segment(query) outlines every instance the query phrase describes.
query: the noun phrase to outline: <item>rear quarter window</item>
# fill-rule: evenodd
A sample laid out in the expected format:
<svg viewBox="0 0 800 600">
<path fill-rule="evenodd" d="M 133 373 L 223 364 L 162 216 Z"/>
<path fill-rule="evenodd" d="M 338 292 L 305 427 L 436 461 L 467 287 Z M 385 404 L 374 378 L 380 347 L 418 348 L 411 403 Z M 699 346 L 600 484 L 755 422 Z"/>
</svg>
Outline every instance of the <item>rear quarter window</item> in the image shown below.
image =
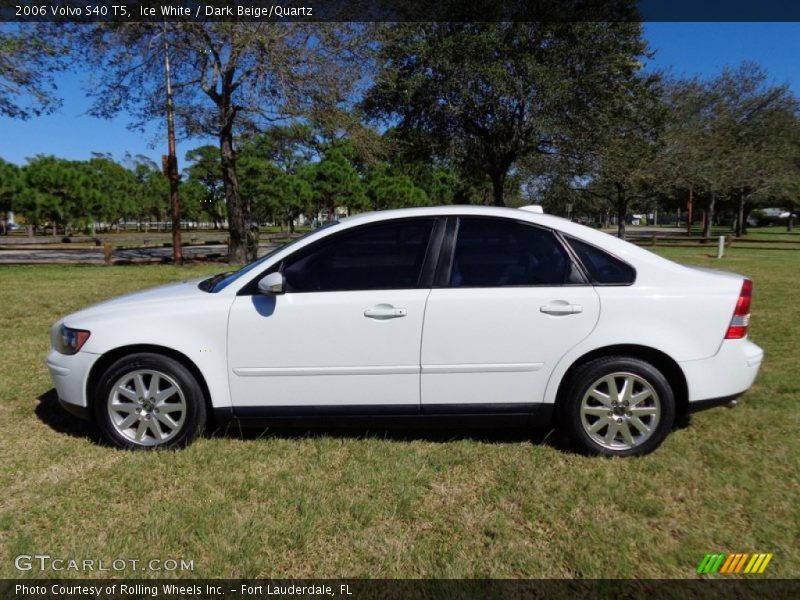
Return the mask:
<svg viewBox="0 0 800 600">
<path fill-rule="evenodd" d="M 588 243 L 569 237 L 565 238 L 583 265 L 593 283 L 603 285 L 632 285 L 637 277 L 635 269 L 623 261 L 608 253 Z"/>
</svg>

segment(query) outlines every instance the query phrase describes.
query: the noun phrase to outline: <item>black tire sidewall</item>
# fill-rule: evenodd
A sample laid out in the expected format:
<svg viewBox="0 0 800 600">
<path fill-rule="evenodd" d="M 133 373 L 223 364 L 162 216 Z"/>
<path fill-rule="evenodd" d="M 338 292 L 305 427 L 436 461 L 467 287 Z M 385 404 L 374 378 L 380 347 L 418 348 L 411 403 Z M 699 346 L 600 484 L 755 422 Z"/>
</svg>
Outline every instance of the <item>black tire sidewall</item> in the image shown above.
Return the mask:
<svg viewBox="0 0 800 600">
<path fill-rule="evenodd" d="M 100 378 L 94 394 L 93 408 L 96 422 L 104 438 L 114 445 L 124 449 L 151 450 L 184 447 L 196 438 L 203 430 L 206 420 L 206 408 L 203 392 L 193 374 L 181 363 L 169 357 L 153 353 L 138 353 L 121 358 L 110 365 Z M 137 444 L 118 432 L 111 422 L 107 407 L 108 398 L 113 385 L 126 374 L 138 369 L 150 369 L 162 372 L 168 375 L 178 383 L 186 399 L 187 413 L 183 427 L 177 435 L 164 444 L 153 446 L 146 446 Z"/>
<path fill-rule="evenodd" d="M 584 453 L 607 456 L 640 456 L 648 454 L 658 448 L 672 429 L 675 418 L 675 402 L 673 390 L 663 373 L 650 363 L 637 358 L 617 356 L 601 358 L 590 362 L 578 369 L 574 374 L 566 396 L 561 418 L 562 426 L 570 438 Z M 591 439 L 581 423 L 580 408 L 583 397 L 593 383 L 604 376 L 614 372 L 629 372 L 642 378 L 652 385 L 659 397 L 661 412 L 659 422 L 653 435 L 642 444 L 634 448 L 616 451 L 603 447 Z"/>
</svg>

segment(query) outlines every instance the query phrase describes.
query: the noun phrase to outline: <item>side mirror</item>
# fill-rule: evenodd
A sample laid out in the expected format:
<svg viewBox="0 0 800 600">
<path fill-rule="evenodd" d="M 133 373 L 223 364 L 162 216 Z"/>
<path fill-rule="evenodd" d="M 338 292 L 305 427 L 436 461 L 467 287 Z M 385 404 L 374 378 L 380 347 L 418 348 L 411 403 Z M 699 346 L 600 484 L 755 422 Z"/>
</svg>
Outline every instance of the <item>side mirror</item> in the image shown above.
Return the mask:
<svg viewBox="0 0 800 600">
<path fill-rule="evenodd" d="M 278 272 L 273 272 L 262 278 L 258 283 L 258 288 L 261 294 L 282 294 L 285 290 L 285 279 L 282 273 Z"/>
</svg>

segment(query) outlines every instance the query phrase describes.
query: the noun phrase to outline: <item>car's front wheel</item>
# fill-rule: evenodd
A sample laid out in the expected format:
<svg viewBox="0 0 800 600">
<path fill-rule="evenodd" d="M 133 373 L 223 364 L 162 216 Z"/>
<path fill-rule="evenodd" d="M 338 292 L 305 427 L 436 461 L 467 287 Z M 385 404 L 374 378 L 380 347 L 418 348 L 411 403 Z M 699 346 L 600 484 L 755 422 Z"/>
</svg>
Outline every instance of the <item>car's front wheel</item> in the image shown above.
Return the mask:
<svg viewBox="0 0 800 600">
<path fill-rule="evenodd" d="M 179 362 L 166 356 L 152 353 L 137 353 L 122 358 L 113 363 L 103 374 L 96 389 L 94 404 L 95 417 L 102 433 L 107 440 L 117 446 L 128 449 L 174 448 L 187 445 L 202 431 L 206 420 L 206 410 L 202 390 L 192 373 Z"/>
<path fill-rule="evenodd" d="M 666 377 L 653 365 L 640 359 L 619 356 L 600 358 L 582 365 L 574 373 L 562 407 L 561 417 L 563 426 L 572 440 L 582 450 L 591 454 L 611 456 L 639 456 L 653 451 L 661 444 L 671 430 L 675 419 L 675 396 Z"/>
</svg>

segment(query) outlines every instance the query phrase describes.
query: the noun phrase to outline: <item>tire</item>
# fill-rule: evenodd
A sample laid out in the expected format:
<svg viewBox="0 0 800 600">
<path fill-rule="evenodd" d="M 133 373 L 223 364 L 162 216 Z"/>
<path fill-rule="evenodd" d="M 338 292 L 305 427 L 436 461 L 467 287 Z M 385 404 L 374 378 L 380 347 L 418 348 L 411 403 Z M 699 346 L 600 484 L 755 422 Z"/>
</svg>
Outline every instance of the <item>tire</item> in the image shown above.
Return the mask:
<svg viewBox="0 0 800 600">
<path fill-rule="evenodd" d="M 165 449 L 183 447 L 190 443 L 203 431 L 206 421 L 206 406 L 202 389 L 190 371 L 175 359 L 154 353 L 136 353 L 117 360 L 102 375 L 97 386 L 93 404 L 95 419 L 104 438 L 113 445 L 126 449 Z"/>
<path fill-rule="evenodd" d="M 598 358 L 581 366 L 573 374 L 559 414 L 561 425 L 578 449 L 587 454 L 624 457 L 646 455 L 659 447 L 673 427 L 675 416 L 675 402 L 673 390 L 664 375 L 650 363 L 636 358 L 620 356 Z"/>
</svg>

